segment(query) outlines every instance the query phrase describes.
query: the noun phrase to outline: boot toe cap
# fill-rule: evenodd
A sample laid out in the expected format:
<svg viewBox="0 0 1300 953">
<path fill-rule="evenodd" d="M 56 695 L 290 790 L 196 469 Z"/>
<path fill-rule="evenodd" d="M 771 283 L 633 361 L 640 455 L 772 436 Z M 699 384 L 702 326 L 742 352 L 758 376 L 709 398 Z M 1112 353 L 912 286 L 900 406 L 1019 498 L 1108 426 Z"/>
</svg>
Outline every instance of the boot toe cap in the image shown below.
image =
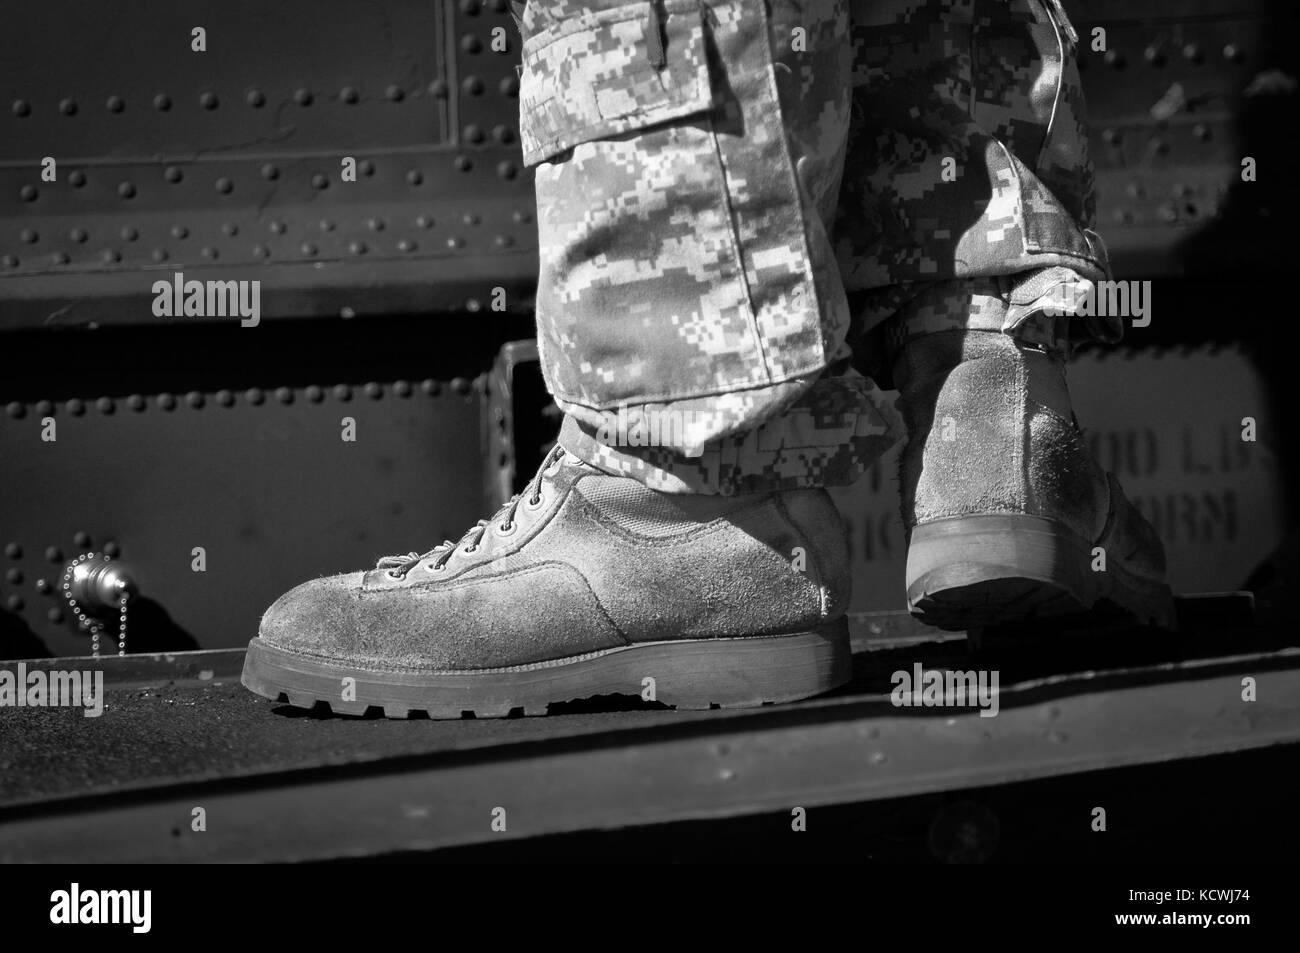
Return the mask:
<svg viewBox="0 0 1300 953">
<path fill-rule="evenodd" d="M 292 651 L 331 655 L 354 646 L 359 633 L 359 598 L 363 573 L 351 573 L 315 579 L 297 586 L 280 597 L 264 612 L 259 629 L 259 637 L 274 647 Z"/>
</svg>

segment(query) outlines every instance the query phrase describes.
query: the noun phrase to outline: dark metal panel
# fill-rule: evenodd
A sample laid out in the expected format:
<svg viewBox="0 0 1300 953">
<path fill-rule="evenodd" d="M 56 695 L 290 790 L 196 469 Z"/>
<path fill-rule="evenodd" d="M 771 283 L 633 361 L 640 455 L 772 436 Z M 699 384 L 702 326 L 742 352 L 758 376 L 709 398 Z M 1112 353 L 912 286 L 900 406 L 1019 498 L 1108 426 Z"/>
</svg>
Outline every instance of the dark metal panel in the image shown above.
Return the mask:
<svg viewBox="0 0 1300 953">
<path fill-rule="evenodd" d="M 905 714 L 882 697 L 835 698 L 747 714 L 702 713 L 686 721 L 667 713 L 647 713 L 655 726 L 620 730 L 635 714 L 608 716 L 581 740 L 504 744 L 493 749 L 280 774 L 15 808 L 0 815 L 0 861 L 297 860 L 426 849 L 548 834 L 861 802 L 1193 758 L 1300 742 L 1300 649 L 1275 653 L 1177 666 L 1156 666 L 1099 676 L 1094 672 L 1024 681 L 1003 689 L 997 718 L 949 710 L 936 714 Z M 221 710 L 229 689 L 199 689 L 191 699 L 210 717 Z M 196 803 L 207 811 L 208 831 L 191 834 L 187 821 Z M 1242 675 L 1258 678 L 1258 702 L 1240 701 Z M 507 811 L 507 831 L 492 831 L 492 810 L 500 806 Z M 28 712 L 28 717 L 79 717 L 73 711 Z M 435 725 L 397 722 L 398 729 L 431 731 Z M 105 720 L 99 739 L 108 742 L 114 724 Z M 377 723 L 347 721 L 363 734 Z"/>
<path fill-rule="evenodd" d="M 0 310 L 0 328 L 59 321 L 148 322 L 151 281 L 181 269 L 222 279 L 260 279 L 279 291 L 266 302 L 266 317 L 337 313 L 332 301 L 311 302 L 288 292 L 315 289 L 325 271 L 329 286 L 367 289 L 369 312 L 454 311 L 500 284 L 517 300 L 531 294 L 536 272 L 531 175 L 522 170 L 517 145 L 518 35 L 505 2 L 389 2 L 361 5 L 203 1 L 176 7 L 139 2 L 87 7 L 67 0 L 30 7 L 0 38 L 0 300 L 17 299 L 23 306 Z M 207 52 L 190 51 L 190 30 L 207 29 Z M 357 182 L 341 181 L 341 158 L 358 160 Z M 41 181 L 41 160 L 57 159 L 57 181 Z M 505 51 L 491 49 L 495 30 L 508 42 Z"/>
</svg>

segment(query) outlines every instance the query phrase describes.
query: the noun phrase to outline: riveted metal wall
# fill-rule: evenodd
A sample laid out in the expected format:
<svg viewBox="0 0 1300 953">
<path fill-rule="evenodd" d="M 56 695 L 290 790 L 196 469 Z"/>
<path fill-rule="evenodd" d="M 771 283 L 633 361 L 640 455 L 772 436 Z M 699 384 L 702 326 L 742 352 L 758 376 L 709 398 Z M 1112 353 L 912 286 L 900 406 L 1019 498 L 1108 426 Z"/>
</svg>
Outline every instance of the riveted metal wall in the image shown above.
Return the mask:
<svg viewBox="0 0 1300 953">
<path fill-rule="evenodd" d="M 157 321 L 150 309 L 152 281 L 181 269 L 187 277 L 261 280 L 264 317 L 454 311 L 480 306 L 494 286 L 506 287 L 517 306 L 535 285 L 535 235 L 531 178 L 521 167 L 517 138 L 519 36 L 504 0 L 357 4 L 248 0 L 163 4 L 139 0 L 102 4 L 55 0 L 27 6 L 0 31 L 0 222 L 0 326 Z M 343 181 L 343 158 L 357 161 L 356 181 Z M 191 49 L 194 28 L 206 30 L 204 53 Z M 43 180 L 42 161 L 54 159 L 54 181 Z"/>
</svg>

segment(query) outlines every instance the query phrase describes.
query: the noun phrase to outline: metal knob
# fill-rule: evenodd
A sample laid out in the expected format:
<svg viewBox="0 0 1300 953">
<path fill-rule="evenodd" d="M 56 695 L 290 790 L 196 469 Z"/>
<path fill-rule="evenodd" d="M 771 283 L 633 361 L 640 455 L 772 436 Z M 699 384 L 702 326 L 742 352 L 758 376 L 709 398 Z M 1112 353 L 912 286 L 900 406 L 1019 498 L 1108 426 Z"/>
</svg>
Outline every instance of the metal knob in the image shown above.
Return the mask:
<svg viewBox="0 0 1300 953">
<path fill-rule="evenodd" d="M 100 618 L 108 618 L 117 614 L 124 600 L 128 601 L 136 595 L 137 587 L 129 567 L 104 554 L 91 553 L 80 557 L 66 568 L 64 576 L 66 594 L 84 613 Z"/>
</svg>

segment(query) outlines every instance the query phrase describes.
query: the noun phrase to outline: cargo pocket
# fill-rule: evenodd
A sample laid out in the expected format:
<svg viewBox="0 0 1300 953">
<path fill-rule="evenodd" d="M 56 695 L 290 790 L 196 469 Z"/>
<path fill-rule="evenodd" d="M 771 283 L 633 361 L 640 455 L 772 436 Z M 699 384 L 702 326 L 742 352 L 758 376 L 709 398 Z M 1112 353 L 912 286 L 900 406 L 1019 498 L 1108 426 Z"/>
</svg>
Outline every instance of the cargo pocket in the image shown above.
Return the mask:
<svg viewBox="0 0 1300 953">
<path fill-rule="evenodd" d="M 662 15 L 654 3 L 639 2 L 568 18 L 529 38 L 524 42 L 520 123 L 524 163 L 528 168 L 549 160 L 583 142 L 610 137 L 711 109 L 712 97 L 701 9 L 693 0 L 666 3 Z"/>
<path fill-rule="evenodd" d="M 666 4 L 632 3 L 552 20 L 524 41 L 519 123 L 525 164 L 535 169 L 540 263 L 537 304 L 539 351 L 548 386 L 561 403 L 605 411 L 622 404 L 668 403 L 768 385 L 789 355 L 760 335 L 754 286 L 747 278 L 741 206 L 759 186 L 726 150 L 750 149 L 751 131 L 740 120 L 739 94 L 729 85 L 713 13 L 693 0 L 669 0 Z M 769 266 L 757 282 L 764 290 L 771 283 Z M 540 22 L 546 0 L 534 0 Z"/>
</svg>

